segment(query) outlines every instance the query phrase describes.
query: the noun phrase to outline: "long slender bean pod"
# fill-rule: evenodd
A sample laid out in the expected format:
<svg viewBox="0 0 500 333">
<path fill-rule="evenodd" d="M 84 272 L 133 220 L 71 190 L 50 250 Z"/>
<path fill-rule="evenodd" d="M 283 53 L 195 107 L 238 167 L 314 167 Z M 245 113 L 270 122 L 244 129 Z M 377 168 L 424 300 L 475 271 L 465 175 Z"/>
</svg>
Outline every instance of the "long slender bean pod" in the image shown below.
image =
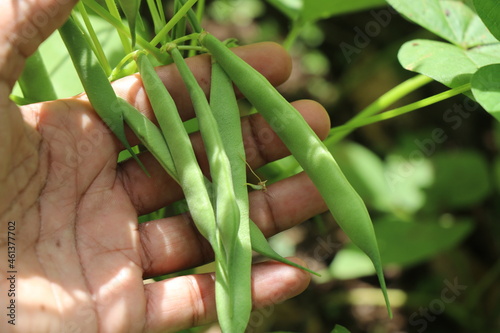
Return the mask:
<svg viewBox="0 0 500 333">
<path fill-rule="evenodd" d="M 65 44 L 90 102 L 99 116 L 108 126 L 146 173 L 147 171 L 131 147 L 126 138 L 124 127 L 123 116 L 120 108 L 109 108 L 117 103 L 117 97 L 104 71 L 94 56 L 92 49 L 89 46 L 81 31 L 70 18 L 66 22 L 59 30 L 61 37 Z"/>
<path fill-rule="evenodd" d="M 231 173 L 231 167 L 220 136 L 217 123 L 214 117 L 205 94 L 177 48 L 173 47 L 168 50 L 174 61 L 189 92 L 199 124 L 202 137 L 208 157 L 210 171 L 212 178 L 215 202 L 218 233 L 225 252 L 225 261 L 231 265 L 238 265 L 240 251 L 234 251 L 239 244 L 238 235 L 240 220 L 239 208 L 235 196 Z M 231 286 L 227 291 L 227 286 L 240 283 L 238 272 L 231 268 L 225 269 L 221 266 L 217 268 L 216 283 L 219 292 L 216 296 L 217 303 L 226 311 L 218 311 L 220 324 L 225 332 L 243 332 L 245 327 L 240 325 L 248 322 L 248 313 L 244 313 L 235 307 L 240 296 L 230 291 L 240 288 Z M 218 259 L 216 263 L 218 267 L 220 263 Z M 247 288 L 247 284 L 242 288 Z"/>
<path fill-rule="evenodd" d="M 116 104 L 112 107 L 120 108 L 125 121 L 147 149 L 157 160 L 159 163 L 175 181 L 179 183 L 179 181 L 171 153 L 162 133 L 155 124 L 144 115 L 126 101 L 119 97 Z"/>
<path fill-rule="evenodd" d="M 201 44 L 205 46 L 247 98 L 259 111 L 286 145 L 317 187 L 336 221 L 356 245 L 360 247 L 371 259 L 375 267 L 390 316 L 392 316 L 385 284 L 378 246 L 372 223 L 365 204 L 347 180 L 329 151 L 308 125 L 298 111 L 279 94 L 266 78 L 237 56 L 215 37 L 207 33 L 202 33 L 199 38 Z"/>
<path fill-rule="evenodd" d="M 245 166 L 240 157 L 244 155 L 244 150 L 239 111 L 232 82 L 219 65 L 215 61 L 212 66 L 210 97 L 210 106 L 218 127 L 221 139 L 227 156 L 230 162 L 233 189 L 240 214 L 237 232 L 237 241 L 234 246 L 233 253 L 237 262 L 232 261 L 228 268 L 231 271 L 228 276 L 238 276 L 238 283 L 216 283 L 216 294 L 224 294 L 223 288 L 229 288 L 231 294 L 238 295 L 233 305 L 228 301 L 232 298 L 219 299 L 216 305 L 219 313 L 230 312 L 237 312 L 238 316 L 230 326 L 225 322 L 221 322 L 221 327 L 226 331 L 230 330 L 232 325 L 237 325 L 235 331 L 244 331 L 249 319 L 252 307 L 251 288 L 251 276 L 252 248 L 250 235 L 248 193 L 244 185 L 246 178 Z"/>
<path fill-rule="evenodd" d="M 174 101 L 154 69 L 146 55 L 139 54 L 137 60 L 142 80 L 148 96 L 165 138 L 168 143 L 176 171 L 176 175 L 185 195 L 192 217 L 201 233 L 213 246 L 217 243 L 215 236 L 216 224 L 214 210 L 212 206 L 209 194 L 204 184 L 204 177 L 198 164 L 188 135 L 181 120 Z M 218 246 L 215 246 L 214 251 L 217 253 Z"/>
<path fill-rule="evenodd" d="M 179 51 L 176 47 L 172 47 L 168 51 L 171 55 L 178 69 L 190 95 L 199 124 L 202 137 L 208 157 L 210 170 L 217 204 L 216 208 L 218 220 L 218 224 L 226 251 L 230 252 L 236 239 L 237 230 L 239 222 L 239 212 L 234 194 L 231 176 L 231 168 L 218 130 L 217 123 L 214 118 L 207 99 L 204 92 L 196 80 Z"/>
</svg>

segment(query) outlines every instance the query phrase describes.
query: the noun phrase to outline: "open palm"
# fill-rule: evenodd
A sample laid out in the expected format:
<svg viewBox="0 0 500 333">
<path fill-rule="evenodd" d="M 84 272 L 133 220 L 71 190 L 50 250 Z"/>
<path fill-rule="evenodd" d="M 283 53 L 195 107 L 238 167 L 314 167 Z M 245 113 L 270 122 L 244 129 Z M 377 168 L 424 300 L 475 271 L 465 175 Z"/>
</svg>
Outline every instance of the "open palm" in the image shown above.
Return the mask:
<svg viewBox="0 0 500 333">
<path fill-rule="evenodd" d="M 4 317 L 0 323 L 0 331 L 37 332 L 158 332 L 175 331 L 216 320 L 213 276 L 209 274 L 190 275 L 144 285 L 144 278 L 174 272 L 209 262 L 213 255 L 208 244 L 185 215 L 138 224 L 137 217 L 181 199 L 182 191 L 149 154 L 142 154 L 141 158 L 152 177 L 147 177 L 134 161 L 116 162 L 121 146 L 96 114 L 84 96 L 27 106 L 20 109 L 7 98 L 23 66 L 25 57 L 33 52 L 41 41 L 62 23 L 71 8 L 71 4 L 59 5 L 57 0 L 27 1 L 21 6 L 13 4 L 1 13 L 0 46 L 0 214 L 0 244 L 3 262 L 7 255 L 7 223 L 15 220 L 16 256 L 16 326 L 10 325 Z M 251 194 L 251 216 L 268 236 L 289 227 L 325 209 L 323 202 L 307 177 L 301 174 L 270 186 L 268 193 L 256 192 Z M 253 295 L 255 307 L 283 300 L 299 293 L 307 286 L 309 275 L 300 270 L 277 263 L 263 263 L 253 268 Z M 242 120 L 247 154 L 254 167 L 284 156 L 288 152 L 259 115 Z M 267 76 L 275 85 L 283 82 L 289 74 L 290 62 L 284 50 L 273 44 L 266 43 L 237 49 L 237 53 Z M 131 76 L 114 83 L 116 91 L 150 118 L 152 114 L 139 77 Z M 157 70 L 175 98 L 185 120 L 194 115 L 187 95 L 174 68 L 167 66 Z M 298 101 L 295 105 L 321 137 L 328 132 L 328 121 L 322 107 L 311 101 Z M 50 13 L 52 18 L 27 40 L 23 32 L 34 12 Z M 203 55 L 188 61 L 200 82 L 209 82 L 209 59 Z M 207 165 L 200 137 L 195 134 L 192 139 L 202 167 Z M 9 288 L 7 268 L 2 262 L 0 288 L 5 291 Z M 5 309 L 10 301 L 1 295 L 0 306 Z M 137 139 L 129 132 L 129 142 L 137 144 Z"/>
</svg>

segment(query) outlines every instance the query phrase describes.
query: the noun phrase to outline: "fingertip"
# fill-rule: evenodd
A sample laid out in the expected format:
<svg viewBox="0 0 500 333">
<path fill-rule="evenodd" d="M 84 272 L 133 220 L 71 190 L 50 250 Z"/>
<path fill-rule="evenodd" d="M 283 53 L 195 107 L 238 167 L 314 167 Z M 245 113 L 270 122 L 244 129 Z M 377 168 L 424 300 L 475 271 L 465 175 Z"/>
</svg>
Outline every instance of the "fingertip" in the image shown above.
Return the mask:
<svg viewBox="0 0 500 333">
<path fill-rule="evenodd" d="M 331 126 L 330 119 L 329 115 L 325 108 L 319 103 L 313 100 L 299 100 L 292 103 L 292 104 L 302 115 L 311 128 L 318 136 L 321 140 L 325 139 L 328 135 Z"/>
<path fill-rule="evenodd" d="M 289 54 L 280 44 L 273 42 L 262 42 L 239 47 L 233 49 L 234 52 L 267 78 L 272 85 L 277 86 L 285 82 L 290 76 L 292 69 L 292 60 Z"/>
<path fill-rule="evenodd" d="M 311 279 L 311 274 L 301 269 L 282 263 L 274 261 L 270 261 L 256 265 L 254 269 L 253 280 L 254 281 L 253 288 L 254 307 L 258 308 L 261 307 L 282 302 L 295 296 L 303 292 L 309 284 Z M 305 267 L 308 267 L 303 260 L 295 257 L 291 257 L 287 259 Z"/>
</svg>

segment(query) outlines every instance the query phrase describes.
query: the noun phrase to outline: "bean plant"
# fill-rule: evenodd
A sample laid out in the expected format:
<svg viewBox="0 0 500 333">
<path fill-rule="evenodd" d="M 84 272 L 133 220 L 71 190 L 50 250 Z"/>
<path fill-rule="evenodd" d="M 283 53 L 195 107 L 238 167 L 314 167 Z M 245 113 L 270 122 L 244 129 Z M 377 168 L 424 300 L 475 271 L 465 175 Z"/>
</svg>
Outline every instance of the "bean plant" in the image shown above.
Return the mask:
<svg viewBox="0 0 500 333">
<path fill-rule="evenodd" d="M 145 173 L 149 174 L 136 155 L 145 150 L 154 156 L 169 175 L 182 187 L 191 217 L 199 231 L 209 242 L 215 254 L 216 302 L 219 322 L 223 332 L 244 332 L 252 309 L 250 272 L 253 251 L 272 259 L 318 274 L 283 258 L 270 247 L 261 231 L 249 217 L 247 166 L 240 123 L 240 116 L 233 83 L 271 126 L 318 189 L 335 220 L 347 235 L 371 260 L 384 296 L 389 318 L 392 314 L 382 268 L 382 262 L 370 214 L 364 202 L 347 179 L 332 154 L 331 147 L 357 128 L 407 113 L 459 94 L 465 94 L 475 99 L 499 121 L 498 86 L 495 80 L 500 72 L 497 55 L 500 35 L 496 2 L 492 0 L 474 0 L 474 7 L 464 5 L 467 1 L 432 0 L 412 2 L 393 0 L 386 1 L 411 20 L 438 34 L 451 43 L 424 40 L 410 41 L 401 48 L 399 57 L 403 66 L 419 74 L 389 91 L 342 126 L 332 128 L 327 139 L 322 143 L 295 108 L 258 72 L 231 51 L 237 43 L 233 40 L 222 41 L 201 26 L 205 5 L 205 0 L 171 0 L 173 11 L 171 17 L 167 17 L 163 1 L 148 0 L 144 4 L 139 0 L 82 0 L 76 6 L 70 18 L 59 31 L 90 102 L 98 114 L 122 143 L 131 158 L 135 159 Z M 176 65 L 190 95 L 209 162 L 210 179 L 204 176 L 194 153 L 186 126 L 180 118 L 175 102 L 155 71 L 155 65 Z M 304 1 L 300 11 L 283 1 L 268 0 L 291 19 L 291 31 L 284 43 L 288 49 L 306 24 L 322 18 L 381 5 L 385 1 L 354 1 L 349 5 L 341 5 L 336 1 Z M 40 56 L 37 52 L 28 61 L 25 72 L 19 81 L 23 96 L 11 96 L 19 104 L 56 99 L 56 95 Z M 111 81 L 139 72 L 159 126 L 157 126 L 131 105 L 116 95 L 111 85 Z M 111 67 L 91 20 L 91 15 L 98 15 L 117 31 L 125 55 L 116 67 Z M 209 54 L 212 60 L 210 96 L 206 96 L 184 59 L 199 54 Z M 441 81 L 451 89 L 397 109 L 381 112 L 393 103 L 433 80 Z M 125 136 L 126 123 L 141 141 L 140 147 L 131 147 Z M 473 22 L 468 26 L 446 29 L 442 27 L 455 22 L 449 17 L 456 17 Z M 443 71 L 441 67 L 447 56 L 458 60 L 457 68 Z M 265 180 L 250 186 L 256 190 L 266 191 Z M 146 20 L 152 20 L 152 31 L 145 33 Z M 429 13 L 446 13 L 436 21 Z M 463 74 L 458 79 L 457 70 Z"/>
</svg>

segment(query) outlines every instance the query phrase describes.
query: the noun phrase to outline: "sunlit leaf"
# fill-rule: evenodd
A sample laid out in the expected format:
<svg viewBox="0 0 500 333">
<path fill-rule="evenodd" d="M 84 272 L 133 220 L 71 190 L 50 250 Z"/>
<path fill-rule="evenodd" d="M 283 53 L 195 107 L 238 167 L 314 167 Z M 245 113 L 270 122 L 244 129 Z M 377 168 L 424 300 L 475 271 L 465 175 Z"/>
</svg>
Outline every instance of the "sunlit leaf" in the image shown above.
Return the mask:
<svg viewBox="0 0 500 333">
<path fill-rule="evenodd" d="M 428 76 L 450 87 L 456 87 L 470 82 L 471 76 L 474 73 L 481 67 L 491 64 L 500 62 L 500 43 L 475 47 L 470 49 L 466 49 L 447 43 L 437 41 L 423 40 L 414 40 L 406 43 L 401 47 L 398 56 L 399 60 L 403 67 L 408 70 L 420 73 Z"/>
<path fill-rule="evenodd" d="M 355 1 L 335 0 L 304 0 L 304 4 L 300 14 L 300 18 L 305 21 L 315 21 L 321 19 L 325 19 L 334 16 L 369 9 L 376 7 L 386 6 L 387 5 L 385 0 L 359 0 Z"/>
<path fill-rule="evenodd" d="M 495 38 L 489 31 L 470 5 L 470 1 L 462 0 L 421 0 L 417 1 L 397 0 L 387 0 L 388 3 L 410 20 L 450 42 L 465 49 L 480 45 L 489 44 L 498 42 Z"/>
<path fill-rule="evenodd" d="M 268 2 L 279 10 L 287 16 L 292 20 L 298 19 L 297 18 L 302 8 L 303 4 L 303 0 L 267 0 L 267 2 Z"/>
</svg>

